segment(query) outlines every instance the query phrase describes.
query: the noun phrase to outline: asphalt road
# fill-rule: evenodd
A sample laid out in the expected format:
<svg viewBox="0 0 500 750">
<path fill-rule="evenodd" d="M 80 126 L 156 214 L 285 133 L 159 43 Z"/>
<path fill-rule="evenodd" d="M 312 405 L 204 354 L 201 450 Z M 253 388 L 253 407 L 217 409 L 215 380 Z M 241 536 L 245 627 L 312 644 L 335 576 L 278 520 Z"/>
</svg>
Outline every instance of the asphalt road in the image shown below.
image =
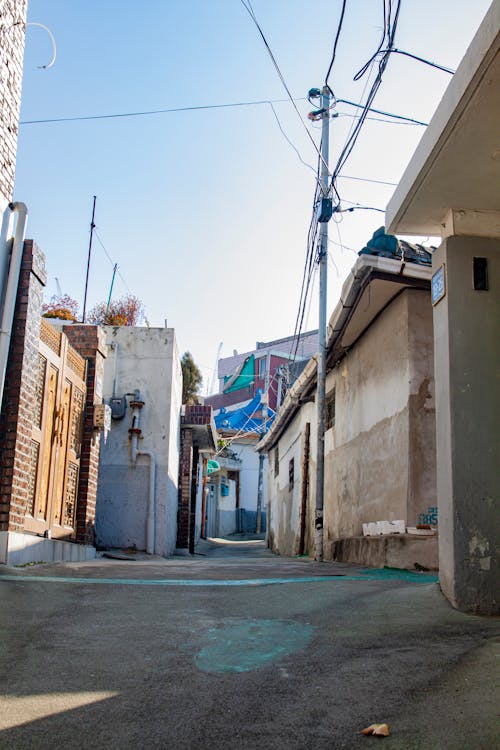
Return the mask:
<svg viewBox="0 0 500 750">
<path fill-rule="evenodd" d="M 0 570 L 0 748 L 12 750 L 72 748 L 226 750 L 326 750 L 368 748 L 381 742 L 389 750 L 493 750 L 500 746 L 500 620 L 462 615 L 448 606 L 432 576 L 379 571 L 364 572 L 353 566 L 274 557 L 259 542 L 205 543 L 196 558 L 113 560 Z M 389 722 L 391 735 L 383 739 L 361 736 L 361 730 L 373 722 Z"/>
</svg>

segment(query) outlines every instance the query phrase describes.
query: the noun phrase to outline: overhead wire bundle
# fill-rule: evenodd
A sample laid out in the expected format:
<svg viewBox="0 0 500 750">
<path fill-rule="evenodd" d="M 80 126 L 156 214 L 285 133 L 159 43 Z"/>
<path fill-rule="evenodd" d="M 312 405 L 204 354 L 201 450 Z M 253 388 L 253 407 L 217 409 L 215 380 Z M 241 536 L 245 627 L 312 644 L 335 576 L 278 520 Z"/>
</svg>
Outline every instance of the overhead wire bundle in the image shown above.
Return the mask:
<svg viewBox="0 0 500 750">
<path fill-rule="evenodd" d="M 383 75 L 391 53 L 394 47 L 394 43 L 401 5 L 401 0 L 397 0 L 393 7 L 393 0 L 383 0 L 383 12 L 384 20 L 382 37 L 377 49 L 354 77 L 355 82 L 359 80 L 371 69 L 380 54 L 377 74 L 372 84 L 361 113 L 346 142 L 341 151 L 331 175 L 330 189 L 336 196 L 338 203 L 340 203 L 340 196 L 337 190 L 336 182 L 344 165 L 352 152 L 369 111 L 381 84 Z M 325 84 L 328 85 L 328 80 L 332 67 L 335 54 L 336 42 L 333 55 L 325 79 Z"/>
</svg>

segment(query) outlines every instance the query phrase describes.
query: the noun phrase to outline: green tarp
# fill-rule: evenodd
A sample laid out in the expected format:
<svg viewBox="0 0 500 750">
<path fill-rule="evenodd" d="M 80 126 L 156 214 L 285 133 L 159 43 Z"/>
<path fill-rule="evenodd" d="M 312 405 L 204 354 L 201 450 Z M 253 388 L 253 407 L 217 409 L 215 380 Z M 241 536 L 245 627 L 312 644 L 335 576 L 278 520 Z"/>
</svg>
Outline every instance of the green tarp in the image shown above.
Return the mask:
<svg viewBox="0 0 500 750">
<path fill-rule="evenodd" d="M 255 359 L 253 354 L 247 357 L 232 376 L 225 378 L 223 393 L 230 393 L 247 387 L 253 384 L 255 379 Z"/>
</svg>

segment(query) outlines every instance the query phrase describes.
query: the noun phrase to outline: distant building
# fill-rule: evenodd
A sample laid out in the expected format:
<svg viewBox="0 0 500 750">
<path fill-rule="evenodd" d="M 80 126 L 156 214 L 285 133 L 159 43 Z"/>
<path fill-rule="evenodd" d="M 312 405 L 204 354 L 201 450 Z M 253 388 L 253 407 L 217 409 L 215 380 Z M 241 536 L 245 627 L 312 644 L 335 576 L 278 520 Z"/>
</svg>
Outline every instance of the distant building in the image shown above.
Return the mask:
<svg viewBox="0 0 500 750">
<path fill-rule="evenodd" d="M 269 428 L 289 388 L 311 357 L 317 351 L 318 331 L 302 333 L 298 338 L 291 336 L 267 342 L 257 342 L 254 350 L 219 360 L 218 368 L 219 384 L 219 393 L 205 399 L 205 404 L 214 407 L 216 425 L 221 442 L 217 459 L 220 469 L 209 476 L 206 531 L 208 536 L 220 536 L 236 532 L 251 532 L 256 530 L 259 468 L 259 458 L 254 449 L 263 432 Z M 264 484 L 261 511 L 261 531 L 266 530 L 266 493 Z"/>
</svg>

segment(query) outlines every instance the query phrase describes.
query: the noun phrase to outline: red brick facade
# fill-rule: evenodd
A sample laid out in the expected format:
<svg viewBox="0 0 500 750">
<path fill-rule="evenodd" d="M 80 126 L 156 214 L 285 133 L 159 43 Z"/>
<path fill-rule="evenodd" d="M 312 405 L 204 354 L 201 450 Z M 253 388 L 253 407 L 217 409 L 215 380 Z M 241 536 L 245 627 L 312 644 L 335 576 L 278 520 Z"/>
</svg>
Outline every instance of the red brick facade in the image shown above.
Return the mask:
<svg viewBox="0 0 500 750">
<path fill-rule="evenodd" d="M 70 325 L 63 329 L 71 344 L 87 362 L 87 389 L 80 467 L 78 498 L 76 517 L 76 538 L 78 543 L 94 544 L 94 525 L 99 463 L 100 439 L 100 433 L 94 430 L 94 405 L 102 402 L 102 385 L 104 361 L 107 351 L 104 333 L 97 326 L 81 325 Z"/>
<path fill-rule="evenodd" d="M 191 509 L 191 485 L 193 469 L 193 435 L 191 429 L 183 429 L 181 426 L 181 442 L 179 472 L 178 501 L 177 528 L 177 540 L 176 547 L 179 549 L 189 549 L 190 543 Z"/>
<path fill-rule="evenodd" d="M 5 381 L 3 402 L 0 417 L 0 531 L 23 531 L 30 491 L 31 441 L 35 412 L 41 313 L 46 276 L 44 255 L 32 240 L 24 242 L 24 249 Z M 64 326 L 64 332 L 72 345 L 87 361 L 87 387 L 76 514 L 76 539 L 78 543 L 93 544 L 100 438 L 93 428 L 94 404 L 102 402 L 102 386 L 103 366 L 106 350 L 103 333 L 97 326 Z"/>
<path fill-rule="evenodd" d="M 39 340 L 41 307 L 46 279 L 44 257 L 37 245 L 31 239 L 25 242 L 6 374 L 3 403 L 0 419 L 0 531 L 22 531 L 29 493 L 29 482 L 31 431 L 34 418 L 35 395 Z"/>
</svg>

